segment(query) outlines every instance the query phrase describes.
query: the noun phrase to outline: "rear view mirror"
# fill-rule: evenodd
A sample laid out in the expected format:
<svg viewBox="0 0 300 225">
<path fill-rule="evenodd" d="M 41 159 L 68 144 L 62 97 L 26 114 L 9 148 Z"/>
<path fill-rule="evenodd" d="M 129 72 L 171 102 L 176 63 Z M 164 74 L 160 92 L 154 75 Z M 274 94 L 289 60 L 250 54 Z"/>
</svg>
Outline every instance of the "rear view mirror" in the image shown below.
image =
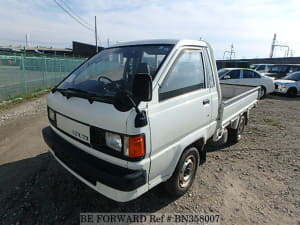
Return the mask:
<svg viewBox="0 0 300 225">
<path fill-rule="evenodd" d="M 150 75 L 148 74 L 137 74 L 134 79 L 133 83 L 132 94 L 133 92 L 133 97 L 139 101 L 151 101 L 152 99 L 152 79 Z"/>
<path fill-rule="evenodd" d="M 225 75 L 223 78 L 224 80 L 231 79 L 231 76 L 229 75 Z"/>
</svg>

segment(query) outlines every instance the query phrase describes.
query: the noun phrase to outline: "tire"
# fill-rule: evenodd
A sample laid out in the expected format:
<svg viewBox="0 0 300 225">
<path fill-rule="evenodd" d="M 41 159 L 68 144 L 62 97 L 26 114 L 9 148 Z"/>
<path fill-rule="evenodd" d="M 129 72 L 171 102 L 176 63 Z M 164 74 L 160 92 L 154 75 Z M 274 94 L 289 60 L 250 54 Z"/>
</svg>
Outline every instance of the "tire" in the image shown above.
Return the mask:
<svg viewBox="0 0 300 225">
<path fill-rule="evenodd" d="M 246 119 L 244 115 L 243 114 L 240 118 L 239 123 L 237 129 L 228 128 L 228 142 L 233 143 L 238 143 L 241 139 L 241 137 L 244 131 L 246 124 Z"/>
<path fill-rule="evenodd" d="M 263 86 L 261 86 L 261 89 L 259 99 L 262 99 L 266 97 L 266 88 Z"/>
<path fill-rule="evenodd" d="M 295 88 L 289 88 L 287 92 L 287 96 L 290 97 L 296 97 L 297 93 L 297 89 Z"/>
<path fill-rule="evenodd" d="M 175 196 L 181 196 L 187 192 L 192 185 L 194 181 L 199 162 L 200 159 L 198 150 L 194 147 L 191 147 L 186 149 L 183 153 L 181 157 L 171 178 L 164 183 L 164 187 L 165 189 L 170 195 Z"/>
<path fill-rule="evenodd" d="M 225 128 L 222 136 L 218 141 L 214 142 L 212 139 L 212 138 L 208 140 L 206 144 L 210 146 L 216 147 L 219 146 L 225 145 L 228 141 L 228 130 L 229 129 Z"/>
</svg>

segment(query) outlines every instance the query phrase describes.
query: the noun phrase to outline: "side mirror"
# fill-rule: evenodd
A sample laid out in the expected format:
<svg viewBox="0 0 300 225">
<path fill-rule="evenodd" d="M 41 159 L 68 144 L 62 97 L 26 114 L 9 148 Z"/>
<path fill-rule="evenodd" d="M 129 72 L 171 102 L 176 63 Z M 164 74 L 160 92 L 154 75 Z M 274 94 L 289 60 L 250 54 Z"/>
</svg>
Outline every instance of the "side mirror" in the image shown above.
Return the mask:
<svg viewBox="0 0 300 225">
<path fill-rule="evenodd" d="M 130 111 L 129 110 L 134 107 L 137 108 L 136 101 L 140 102 L 141 101 L 151 101 L 152 99 L 152 79 L 150 75 L 146 74 L 137 74 L 133 80 L 132 97 L 131 94 L 123 91 L 119 92 L 114 96 L 113 100 L 113 104 L 116 109 L 122 112 Z"/>
<path fill-rule="evenodd" d="M 148 74 L 136 74 L 134 79 L 133 82 L 133 86 L 132 91 L 133 97 L 139 101 L 151 101 L 152 99 L 152 77 Z"/>
<path fill-rule="evenodd" d="M 229 75 L 225 75 L 223 78 L 224 80 L 231 79 L 231 76 Z"/>
<path fill-rule="evenodd" d="M 132 102 L 132 98 L 130 97 L 128 93 L 124 92 L 118 92 L 114 97 L 113 102 L 113 106 L 118 110 L 122 112 L 126 112 L 130 110 L 133 106 L 134 108 L 134 103 Z"/>
</svg>

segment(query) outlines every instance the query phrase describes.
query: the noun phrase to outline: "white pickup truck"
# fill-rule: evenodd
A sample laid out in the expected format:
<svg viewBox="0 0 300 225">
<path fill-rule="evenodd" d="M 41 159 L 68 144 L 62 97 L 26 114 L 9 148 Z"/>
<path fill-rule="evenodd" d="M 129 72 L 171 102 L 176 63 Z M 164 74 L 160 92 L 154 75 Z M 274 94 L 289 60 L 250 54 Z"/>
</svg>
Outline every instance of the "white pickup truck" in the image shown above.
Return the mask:
<svg viewBox="0 0 300 225">
<path fill-rule="evenodd" d="M 122 43 L 105 49 L 82 64 L 53 89 L 48 97 L 48 116 L 51 126 L 43 130 L 44 139 L 55 159 L 67 170 L 84 183 L 107 197 L 120 202 L 125 202 L 136 198 L 162 182 L 169 193 L 178 196 L 184 194 L 193 183 L 198 166 L 205 161 L 206 154 L 204 146 L 207 142 L 212 143 L 223 143 L 227 141 L 239 141 L 249 116 L 249 110 L 257 104 L 260 87 L 220 84 L 212 49 L 207 42 L 188 40 L 152 40 Z"/>
</svg>

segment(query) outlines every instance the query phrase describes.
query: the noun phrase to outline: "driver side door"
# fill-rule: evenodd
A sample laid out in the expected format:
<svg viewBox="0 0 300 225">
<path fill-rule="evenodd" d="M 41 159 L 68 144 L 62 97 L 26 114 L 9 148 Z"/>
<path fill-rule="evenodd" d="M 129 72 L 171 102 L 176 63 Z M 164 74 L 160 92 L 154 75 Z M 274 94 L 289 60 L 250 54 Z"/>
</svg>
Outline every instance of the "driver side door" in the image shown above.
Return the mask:
<svg viewBox="0 0 300 225">
<path fill-rule="evenodd" d="M 201 129 L 209 130 L 211 124 L 212 116 L 211 112 L 212 106 L 211 99 L 212 93 L 207 83 L 207 79 L 205 73 L 203 49 L 192 47 L 183 49 L 167 73 L 158 91 L 158 103 L 148 106 L 149 118 L 149 122 L 151 125 L 151 168 L 149 177 L 150 185 L 152 185 L 171 175 L 173 171 L 180 156 L 182 148 L 183 140 Z M 151 182 L 152 179 L 157 180 Z"/>
</svg>

